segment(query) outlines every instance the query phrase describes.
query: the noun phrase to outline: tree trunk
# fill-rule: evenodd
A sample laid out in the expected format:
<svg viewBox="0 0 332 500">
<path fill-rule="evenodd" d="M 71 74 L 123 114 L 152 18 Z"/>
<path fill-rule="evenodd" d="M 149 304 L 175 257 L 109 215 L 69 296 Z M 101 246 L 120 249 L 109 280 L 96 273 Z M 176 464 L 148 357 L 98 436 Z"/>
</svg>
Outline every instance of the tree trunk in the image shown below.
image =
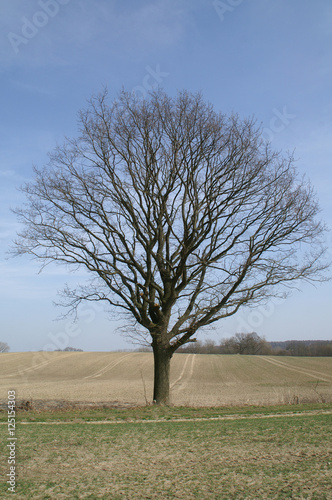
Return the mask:
<svg viewBox="0 0 332 500">
<path fill-rule="evenodd" d="M 158 343 L 152 343 L 154 358 L 154 386 L 153 399 L 155 404 L 162 405 L 170 405 L 170 362 L 172 354 L 168 348 Z"/>
</svg>

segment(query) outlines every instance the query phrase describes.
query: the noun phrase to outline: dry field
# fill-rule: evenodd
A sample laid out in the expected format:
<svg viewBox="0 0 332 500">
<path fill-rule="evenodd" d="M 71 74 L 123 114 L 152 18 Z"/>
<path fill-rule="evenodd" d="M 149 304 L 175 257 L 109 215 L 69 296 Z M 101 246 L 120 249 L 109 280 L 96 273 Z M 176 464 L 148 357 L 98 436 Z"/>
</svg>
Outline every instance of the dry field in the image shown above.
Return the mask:
<svg viewBox="0 0 332 500">
<path fill-rule="evenodd" d="M 332 358 L 321 358 L 221 355 L 175 354 L 172 360 L 171 371 L 172 403 L 176 405 L 197 406 L 251 405 L 315 402 L 332 402 Z M 153 358 L 151 353 L 128 352 L 124 353 L 114 352 L 34 352 L 30 353 L 1 353 L 0 358 L 0 400 L 6 402 L 8 390 L 15 389 L 17 400 L 36 402 L 40 400 L 99 403 L 104 402 L 111 403 L 140 405 L 151 401 L 153 382 Z"/>
</svg>

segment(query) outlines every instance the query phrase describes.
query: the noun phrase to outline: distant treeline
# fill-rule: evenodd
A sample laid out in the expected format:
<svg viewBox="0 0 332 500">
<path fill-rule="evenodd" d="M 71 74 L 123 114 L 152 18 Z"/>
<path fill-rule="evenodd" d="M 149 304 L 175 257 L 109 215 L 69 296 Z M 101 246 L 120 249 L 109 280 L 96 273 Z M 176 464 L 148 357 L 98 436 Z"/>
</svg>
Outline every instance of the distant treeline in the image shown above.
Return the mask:
<svg viewBox="0 0 332 500">
<path fill-rule="evenodd" d="M 54 351 L 69 352 L 83 352 L 83 350 L 78 348 L 71 347 L 67 347 L 64 349 L 57 349 Z"/>
<path fill-rule="evenodd" d="M 274 342 L 270 342 L 271 347 L 274 354 L 282 355 L 303 356 L 332 356 L 332 341 L 320 340 L 308 340 L 306 341 L 296 341 Z"/>
<path fill-rule="evenodd" d="M 191 343 L 179 348 L 177 352 L 210 354 L 239 354 L 262 355 L 297 356 L 332 356 L 332 341 L 319 340 L 297 341 L 268 342 L 263 338 L 258 335 L 254 332 L 249 334 L 239 333 L 230 338 L 222 340 L 219 344 L 212 340 L 207 340 L 203 342 L 198 341 Z"/>
<path fill-rule="evenodd" d="M 301 356 L 332 356 L 332 341 L 319 340 L 285 341 L 275 341 L 267 342 L 264 338 L 259 336 L 255 331 L 251 333 L 238 333 L 230 338 L 224 339 L 218 344 L 212 340 L 207 340 L 204 342 L 199 341 L 191 342 L 179 348 L 177 352 L 187 353 L 208 354 L 232 354 L 255 355 Z M 77 351 L 82 352 L 82 349 L 67 346 L 64 350 L 58 349 L 56 351 Z M 141 347 L 137 351 L 152 351 L 151 347 Z"/>
</svg>

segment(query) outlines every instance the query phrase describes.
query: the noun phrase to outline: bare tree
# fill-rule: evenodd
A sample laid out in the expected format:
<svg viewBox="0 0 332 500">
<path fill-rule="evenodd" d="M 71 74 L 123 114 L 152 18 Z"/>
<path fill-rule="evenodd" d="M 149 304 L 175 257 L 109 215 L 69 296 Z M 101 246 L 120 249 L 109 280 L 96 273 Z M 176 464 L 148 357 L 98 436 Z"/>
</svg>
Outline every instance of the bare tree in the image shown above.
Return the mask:
<svg viewBox="0 0 332 500">
<path fill-rule="evenodd" d="M 9 345 L 5 342 L 0 342 L 0 352 L 8 352 L 10 349 Z"/>
<path fill-rule="evenodd" d="M 64 292 L 70 310 L 75 310 L 81 301 L 106 301 L 111 308 L 119 308 L 133 318 L 137 333 L 145 331 L 150 338 L 154 356 L 154 400 L 159 404 L 169 404 L 170 359 L 179 347 L 194 340 L 195 333 L 202 327 L 234 314 L 243 306 L 257 304 L 281 293 L 280 285 L 292 286 L 299 280 L 323 280 L 327 265 L 322 261 L 323 250 L 320 239 L 326 229 L 316 218 L 319 210 L 312 187 L 303 179 L 299 179 L 293 164 L 293 158 L 273 151 L 263 140 L 253 120 L 219 114 L 201 96 L 184 91 L 172 98 L 159 89 L 143 101 L 124 91 L 109 105 L 106 91 L 93 98 L 79 116 L 80 135 L 75 139 L 68 139 L 51 154 L 49 164 L 42 169 L 35 169 L 35 180 L 24 187 L 28 203 L 15 212 L 25 227 L 16 243 L 16 254 L 28 254 L 42 261 L 83 267 L 91 273 L 92 282 L 74 290 L 67 288 Z"/>
<path fill-rule="evenodd" d="M 232 337 L 223 341 L 222 346 L 222 352 L 228 354 L 248 354 L 252 355 L 261 354 L 271 354 L 271 348 L 264 338 L 260 337 L 255 331 L 251 333 L 237 333 Z"/>
</svg>

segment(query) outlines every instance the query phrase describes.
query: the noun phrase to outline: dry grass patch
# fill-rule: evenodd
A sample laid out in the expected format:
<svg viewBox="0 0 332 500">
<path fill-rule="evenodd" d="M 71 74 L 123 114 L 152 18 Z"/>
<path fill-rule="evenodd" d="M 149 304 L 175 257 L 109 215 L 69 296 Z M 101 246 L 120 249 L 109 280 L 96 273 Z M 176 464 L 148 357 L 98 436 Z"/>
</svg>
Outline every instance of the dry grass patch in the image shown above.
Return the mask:
<svg viewBox="0 0 332 500">
<path fill-rule="evenodd" d="M 122 423 L 90 425 L 84 422 L 37 425 L 37 421 L 29 425 L 18 425 L 18 487 L 15 498 L 58 499 L 100 498 L 123 499 L 236 499 L 329 499 L 331 473 L 330 434 L 331 415 L 306 413 L 291 417 L 287 415 L 267 418 L 249 418 L 219 421 L 214 420 L 196 421 L 185 419 L 193 416 L 194 409 L 167 408 L 154 410 L 159 421 L 129 422 L 125 420 L 145 415 L 151 419 L 154 408 L 125 410 L 121 413 Z M 243 409 L 243 416 L 252 417 L 257 409 Z M 206 409 L 207 419 L 218 411 Z M 5 485 L 1 486 L 0 492 L 5 495 Z M 197 409 L 201 418 L 205 409 Z M 5 433 L 5 426 L 0 426 L 0 432 Z M 1 476 L 6 471 L 2 463 Z M 261 409 L 261 417 L 267 410 Z M 176 421 L 182 416 L 185 421 Z"/>
</svg>

